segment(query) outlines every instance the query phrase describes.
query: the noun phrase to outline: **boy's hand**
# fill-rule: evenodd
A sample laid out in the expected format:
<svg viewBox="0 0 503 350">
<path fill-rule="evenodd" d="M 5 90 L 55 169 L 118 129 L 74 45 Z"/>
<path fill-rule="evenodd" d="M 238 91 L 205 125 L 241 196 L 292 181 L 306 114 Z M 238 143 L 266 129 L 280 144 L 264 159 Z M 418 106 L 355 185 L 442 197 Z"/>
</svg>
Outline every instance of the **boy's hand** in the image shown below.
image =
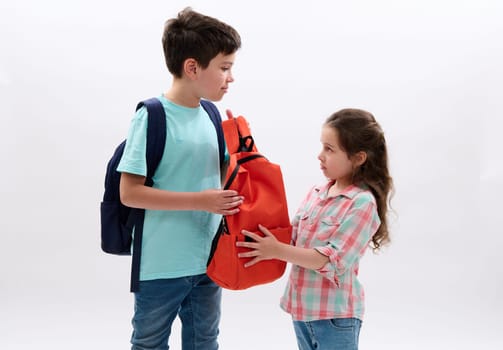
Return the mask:
<svg viewBox="0 0 503 350">
<path fill-rule="evenodd" d="M 234 118 L 233 114 L 230 109 L 228 109 L 226 110 L 226 114 L 228 118 L 228 119 L 232 119 Z"/>
<path fill-rule="evenodd" d="M 242 234 L 254 240 L 256 242 L 244 242 L 240 241 L 236 243 L 236 246 L 241 247 L 253 249 L 251 251 L 240 253 L 239 252 L 238 257 L 243 258 L 249 258 L 254 257 L 254 259 L 244 264 L 245 268 L 251 266 L 263 260 L 267 260 L 272 259 L 277 257 L 277 250 L 279 246 L 279 243 L 275 236 L 267 229 L 263 226 L 259 224 L 259 230 L 264 234 L 264 238 L 250 231 L 242 230 Z"/>
<path fill-rule="evenodd" d="M 231 110 L 229 109 L 227 109 L 226 112 L 226 114 L 229 120 L 234 118 L 234 116 Z M 250 129 L 251 131 L 251 129 L 248 122 L 247 123 L 247 124 Z"/>
<path fill-rule="evenodd" d="M 209 189 L 201 192 L 202 196 L 202 200 L 200 204 L 202 210 L 218 214 L 227 215 L 231 215 L 235 214 L 239 212 L 238 206 L 243 203 L 244 197 L 240 196 L 237 191 L 231 190 L 223 190 Z"/>
</svg>

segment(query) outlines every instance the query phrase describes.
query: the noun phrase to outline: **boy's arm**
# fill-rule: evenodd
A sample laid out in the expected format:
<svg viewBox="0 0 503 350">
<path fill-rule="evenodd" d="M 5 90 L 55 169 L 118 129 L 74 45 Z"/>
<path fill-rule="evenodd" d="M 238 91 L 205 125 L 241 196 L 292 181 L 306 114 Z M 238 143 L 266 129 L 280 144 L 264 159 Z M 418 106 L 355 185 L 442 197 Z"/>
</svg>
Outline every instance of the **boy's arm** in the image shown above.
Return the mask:
<svg viewBox="0 0 503 350">
<path fill-rule="evenodd" d="M 168 191 L 145 186 L 145 177 L 138 175 L 123 172 L 121 176 L 120 185 L 120 195 L 121 201 L 124 205 L 135 208 L 141 208 L 153 210 L 193 210 L 206 211 L 218 214 L 227 215 L 232 215 L 240 211 L 238 207 L 243 201 L 243 197 L 233 190 L 228 190 L 210 189 L 199 192 L 180 192 Z"/>
</svg>

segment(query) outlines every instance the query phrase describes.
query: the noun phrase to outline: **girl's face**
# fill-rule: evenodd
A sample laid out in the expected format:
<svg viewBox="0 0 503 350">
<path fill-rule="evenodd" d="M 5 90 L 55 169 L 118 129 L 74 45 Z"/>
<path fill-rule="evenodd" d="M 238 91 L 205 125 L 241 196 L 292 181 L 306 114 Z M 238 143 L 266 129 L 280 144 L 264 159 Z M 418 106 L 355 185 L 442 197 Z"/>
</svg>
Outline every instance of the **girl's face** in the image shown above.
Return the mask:
<svg viewBox="0 0 503 350">
<path fill-rule="evenodd" d="M 338 133 L 335 129 L 325 125 L 322 129 L 321 134 L 321 139 L 322 149 L 318 157 L 320 161 L 320 167 L 324 175 L 328 178 L 336 181 L 341 185 L 347 186 L 352 183 L 353 166 L 354 167 L 352 160 L 348 157 L 347 153 L 340 148 Z"/>
<path fill-rule="evenodd" d="M 201 96 L 212 101 L 217 101 L 221 100 L 228 89 L 230 83 L 234 81 L 231 71 L 235 58 L 235 54 L 225 55 L 220 53 L 211 60 L 207 68 L 203 69 L 199 68 L 198 73 L 198 78 L 200 93 Z"/>
</svg>

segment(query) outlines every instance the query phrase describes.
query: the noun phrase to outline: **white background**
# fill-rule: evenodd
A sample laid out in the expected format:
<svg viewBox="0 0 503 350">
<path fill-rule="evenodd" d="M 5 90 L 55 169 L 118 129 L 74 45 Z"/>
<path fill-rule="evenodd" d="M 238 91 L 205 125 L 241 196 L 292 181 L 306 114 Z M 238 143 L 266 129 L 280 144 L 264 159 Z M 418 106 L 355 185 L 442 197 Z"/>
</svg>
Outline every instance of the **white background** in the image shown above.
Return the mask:
<svg viewBox="0 0 503 350">
<path fill-rule="evenodd" d="M 133 306 L 129 286 L 129 258 L 102 254 L 99 239 L 99 210 L 106 164 L 116 145 L 125 137 L 137 101 L 163 93 L 171 84 L 160 47 L 163 23 L 187 5 L 228 22 L 240 32 L 243 42 L 234 70 L 236 80 L 219 107 L 222 112 L 228 108 L 249 118 L 259 150 L 283 168 L 291 214 L 312 184 L 322 180 L 317 157 L 321 122 L 330 114 L 343 107 L 359 107 L 371 111 L 385 129 L 396 188 L 391 219 L 392 244 L 380 254 L 367 253 L 361 264 L 361 280 L 367 291 L 367 311 L 360 339 L 361 349 L 503 349 L 502 261 L 499 257 L 502 244 L 503 164 L 502 160 L 503 6 L 499 0 L 405 1 L 191 1 L 44 1 L 0 0 L 1 203 L 0 306 L 0 348 L 5 349 L 128 349 Z M 284 277 L 275 283 L 240 292 L 225 292 L 220 342 L 222 349 L 296 349 L 290 318 L 277 305 L 285 283 Z M 171 342 L 173 349 L 179 349 L 179 326 L 177 322 Z"/>
</svg>

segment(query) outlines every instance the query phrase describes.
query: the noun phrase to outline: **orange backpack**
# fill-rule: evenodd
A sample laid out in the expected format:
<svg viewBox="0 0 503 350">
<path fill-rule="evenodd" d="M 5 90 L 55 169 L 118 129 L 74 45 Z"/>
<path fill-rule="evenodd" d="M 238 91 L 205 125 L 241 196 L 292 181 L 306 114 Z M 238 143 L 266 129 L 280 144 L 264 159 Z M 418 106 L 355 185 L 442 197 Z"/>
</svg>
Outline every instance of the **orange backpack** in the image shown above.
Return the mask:
<svg viewBox="0 0 503 350">
<path fill-rule="evenodd" d="M 291 229 L 282 174 L 279 165 L 269 162 L 263 155 L 259 153 L 252 137 L 247 122 L 244 117 L 240 116 L 222 122 L 225 139 L 230 156 L 230 160 L 224 185 L 224 189 L 234 189 L 245 198 L 240 208 L 240 212 L 234 215 L 224 216 L 219 230 L 214 238 L 208 263 L 207 274 L 216 283 L 225 289 L 240 290 L 274 281 L 282 276 L 286 267 L 286 262 L 274 259 L 270 260 L 264 260 L 252 266 L 245 268 L 244 264 L 252 258 L 238 258 L 238 253 L 249 249 L 235 246 L 235 242 L 249 239 L 240 232 L 244 229 L 262 235 L 258 228 L 258 223 L 269 229 L 279 241 L 289 244 L 291 240 Z"/>
</svg>

